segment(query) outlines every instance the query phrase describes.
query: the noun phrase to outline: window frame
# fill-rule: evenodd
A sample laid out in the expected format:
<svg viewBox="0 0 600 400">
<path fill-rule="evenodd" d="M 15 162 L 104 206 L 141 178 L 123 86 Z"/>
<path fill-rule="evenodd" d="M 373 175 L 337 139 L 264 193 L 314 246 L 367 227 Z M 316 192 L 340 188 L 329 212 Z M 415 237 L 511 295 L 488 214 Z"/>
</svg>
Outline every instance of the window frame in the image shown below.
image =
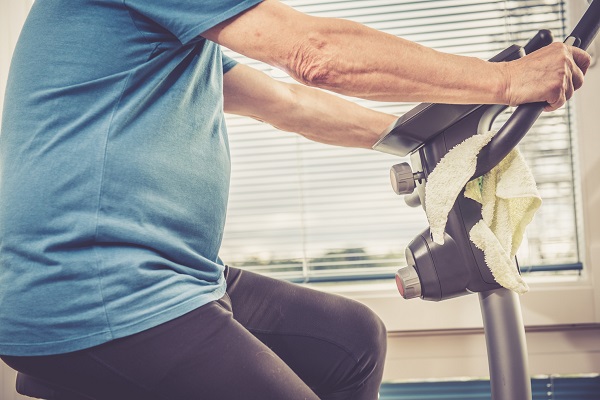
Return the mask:
<svg viewBox="0 0 600 400">
<path fill-rule="evenodd" d="M 425 214 L 402 205 L 402 199 L 391 192 L 386 172 L 390 166 L 406 159 L 375 152 L 361 153 L 303 141 L 296 134 L 283 133 L 254 121 L 235 116 L 227 116 L 232 153 L 232 180 L 229 213 L 221 254 L 229 264 L 294 282 L 314 283 L 321 282 L 393 279 L 395 269 L 404 264 L 403 248 L 426 226 Z M 521 2 L 514 4 L 500 0 L 470 3 L 447 0 L 436 2 L 408 1 L 406 5 L 382 0 L 351 3 L 346 1 L 286 0 L 291 5 L 320 16 L 350 18 L 436 47 L 443 51 L 489 58 L 512 43 L 524 43 L 541 27 L 551 29 L 558 38 L 564 35 L 565 1 Z M 533 157 L 529 165 L 536 178 L 545 206 L 538 211 L 518 254 L 523 273 L 571 271 L 575 274 L 583 268 L 578 243 L 579 232 L 575 219 L 573 163 L 570 145 L 572 124 L 569 108 L 565 107 L 557 112 L 545 114 L 522 142 L 520 147 L 525 158 Z M 350 98 L 361 105 L 400 115 L 412 108 L 414 103 L 369 102 Z M 240 61 L 288 82 L 293 80 L 274 68 L 239 55 L 229 54 Z M 425 35 L 409 31 L 402 33 L 405 23 L 414 28 L 418 21 L 427 20 Z M 383 15 L 378 7 L 407 10 L 406 14 Z M 559 18 L 546 18 L 545 6 L 560 8 Z M 493 12 L 472 26 L 468 17 L 481 12 Z M 443 32 L 457 32 L 458 39 L 452 35 L 438 37 L 439 29 Z M 494 125 L 495 130 L 507 116 L 502 114 Z M 479 47 L 481 38 L 489 35 L 484 48 Z M 477 29 L 477 34 L 464 36 L 469 29 Z M 570 242 L 566 251 L 561 245 L 565 239 Z M 424 13 L 421 7 L 431 8 L 431 15 Z M 346 174 L 338 174 L 337 168 L 346 168 Z M 448 17 L 446 7 L 461 7 L 452 10 Z M 365 206 L 365 192 L 372 201 Z M 494 31 L 485 31 L 491 21 Z M 400 212 L 389 213 L 400 204 Z M 296 171 L 290 165 L 290 160 L 295 160 Z M 516 29 L 505 28 L 514 22 Z M 255 154 L 247 148 L 260 149 Z M 562 207 L 568 202 L 568 211 Z M 280 158 L 287 160 L 282 166 Z M 250 208 L 252 212 L 239 211 Z M 336 3 L 343 5 L 337 10 Z"/>
<path fill-rule="evenodd" d="M 600 208 L 597 200 L 600 196 L 600 173 L 593 168 L 600 166 L 600 154 L 597 150 L 598 136 L 598 123 L 593 120 L 600 100 L 600 39 L 597 38 L 588 49 L 594 60 L 586 75 L 584 88 L 576 92 L 572 100 L 575 135 L 573 149 L 573 157 L 576 165 L 575 181 L 578 221 L 582 235 L 580 242 L 581 260 L 584 266 L 579 276 L 531 277 L 526 278 L 531 290 L 520 298 L 525 326 L 581 325 L 600 323 Z M 469 295 L 437 303 L 418 300 L 404 300 L 397 292 L 394 281 L 384 283 L 366 282 L 349 285 L 323 284 L 306 284 L 317 289 L 346 296 L 362 302 L 374 310 L 383 320 L 389 332 L 466 329 L 481 328 L 483 324 L 477 295 Z M 567 26 L 573 27 L 587 7 L 587 0 L 567 0 Z"/>
</svg>

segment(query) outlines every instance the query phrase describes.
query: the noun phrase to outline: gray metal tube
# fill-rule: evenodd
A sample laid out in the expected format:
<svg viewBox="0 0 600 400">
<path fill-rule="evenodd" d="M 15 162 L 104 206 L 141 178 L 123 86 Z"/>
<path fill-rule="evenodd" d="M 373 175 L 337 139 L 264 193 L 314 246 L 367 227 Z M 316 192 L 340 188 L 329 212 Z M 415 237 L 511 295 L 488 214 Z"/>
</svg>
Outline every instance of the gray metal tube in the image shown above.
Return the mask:
<svg viewBox="0 0 600 400">
<path fill-rule="evenodd" d="M 516 293 L 504 288 L 479 293 L 480 303 L 483 319 L 486 341 L 491 382 L 492 400 L 528 400 L 532 399 L 531 384 L 528 369 L 528 360 L 525 333 L 519 300 Z"/>
</svg>

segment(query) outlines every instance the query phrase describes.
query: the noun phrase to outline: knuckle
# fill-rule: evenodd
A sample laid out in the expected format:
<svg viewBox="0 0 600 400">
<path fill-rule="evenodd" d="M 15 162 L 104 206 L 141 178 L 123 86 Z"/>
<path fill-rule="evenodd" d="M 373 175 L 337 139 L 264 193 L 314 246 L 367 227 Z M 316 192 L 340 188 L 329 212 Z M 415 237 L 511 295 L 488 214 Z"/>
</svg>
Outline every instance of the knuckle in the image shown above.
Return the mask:
<svg viewBox="0 0 600 400">
<path fill-rule="evenodd" d="M 563 82 L 559 82 L 557 81 L 549 86 L 547 90 L 546 100 L 549 104 L 554 105 L 559 102 L 560 102 L 562 97 L 564 97 L 565 90 L 565 86 Z"/>
<path fill-rule="evenodd" d="M 563 64 L 572 62 L 572 56 L 571 52 L 569 48 L 566 44 L 558 42 L 555 42 L 550 45 L 554 46 L 556 55 L 558 57 L 558 61 Z"/>
</svg>

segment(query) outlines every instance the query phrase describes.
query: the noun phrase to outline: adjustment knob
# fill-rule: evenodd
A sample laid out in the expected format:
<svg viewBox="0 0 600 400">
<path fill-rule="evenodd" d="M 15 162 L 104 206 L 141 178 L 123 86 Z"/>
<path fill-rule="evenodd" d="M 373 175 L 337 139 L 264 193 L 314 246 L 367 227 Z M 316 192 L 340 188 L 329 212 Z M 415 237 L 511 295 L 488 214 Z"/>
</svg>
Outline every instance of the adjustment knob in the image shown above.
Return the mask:
<svg viewBox="0 0 600 400">
<path fill-rule="evenodd" d="M 421 297 L 421 285 L 419 277 L 416 270 L 413 266 L 408 266 L 399 269 L 396 273 L 395 279 L 397 287 L 402 297 L 406 299 Z"/>
<path fill-rule="evenodd" d="M 393 189 L 396 194 L 401 195 L 411 194 L 415 187 L 415 182 L 412 170 L 408 163 L 404 162 L 399 164 L 394 165 L 390 170 L 390 176 L 391 182 Z"/>
</svg>

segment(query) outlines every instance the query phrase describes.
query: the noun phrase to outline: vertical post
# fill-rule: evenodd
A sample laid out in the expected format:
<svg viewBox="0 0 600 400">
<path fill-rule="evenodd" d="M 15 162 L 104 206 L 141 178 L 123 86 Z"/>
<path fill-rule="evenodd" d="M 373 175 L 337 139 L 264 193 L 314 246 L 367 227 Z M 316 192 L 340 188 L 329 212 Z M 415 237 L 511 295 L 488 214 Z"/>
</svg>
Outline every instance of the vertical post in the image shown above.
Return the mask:
<svg viewBox="0 0 600 400">
<path fill-rule="evenodd" d="M 516 293 L 504 288 L 479 293 L 480 303 L 483 319 L 486 342 L 491 383 L 492 400 L 528 400 L 532 398 L 530 377 L 528 371 L 528 360 L 525 333 L 519 300 Z"/>
</svg>

